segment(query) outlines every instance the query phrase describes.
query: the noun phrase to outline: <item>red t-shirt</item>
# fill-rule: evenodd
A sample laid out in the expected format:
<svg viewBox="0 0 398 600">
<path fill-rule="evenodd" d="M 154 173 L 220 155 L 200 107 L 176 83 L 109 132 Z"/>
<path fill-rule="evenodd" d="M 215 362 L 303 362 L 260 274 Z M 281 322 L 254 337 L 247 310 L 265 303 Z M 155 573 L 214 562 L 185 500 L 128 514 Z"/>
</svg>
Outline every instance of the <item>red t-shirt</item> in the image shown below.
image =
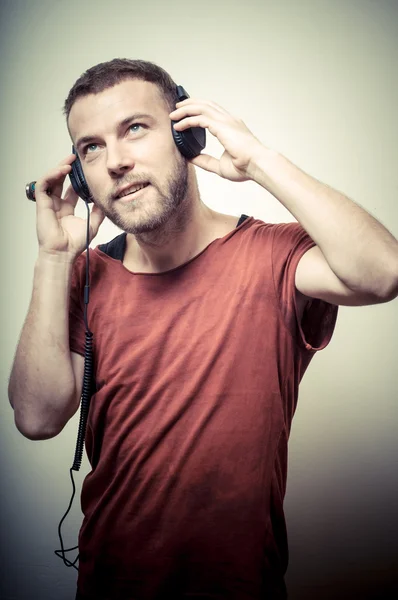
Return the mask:
<svg viewBox="0 0 398 600">
<path fill-rule="evenodd" d="M 90 300 L 87 319 L 93 335 L 94 371 L 97 389 L 91 400 L 85 443 L 92 470 L 84 480 L 81 497 L 84 518 L 79 536 L 79 565 L 78 588 L 83 597 L 98 600 L 140 600 L 194 598 L 240 600 L 266 598 L 271 600 L 286 598 L 284 576 L 289 558 L 283 508 L 287 471 L 287 444 L 301 379 L 316 351 L 327 347 L 334 329 L 339 307 L 315 299 L 303 315 L 302 325 L 297 322 L 295 299 L 295 272 L 300 257 L 315 244 L 298 223 L 269 224 L 250 217 L 227 235 L 210 243 L 200 254 L 177 268 L 161 273 L 133 273 L 98 247 L 90 251 Z M 70 306 L 70 350 L 84 355 L 83 289 L 85 282 L 85 252 L 74 264 Z"/>
</svg>

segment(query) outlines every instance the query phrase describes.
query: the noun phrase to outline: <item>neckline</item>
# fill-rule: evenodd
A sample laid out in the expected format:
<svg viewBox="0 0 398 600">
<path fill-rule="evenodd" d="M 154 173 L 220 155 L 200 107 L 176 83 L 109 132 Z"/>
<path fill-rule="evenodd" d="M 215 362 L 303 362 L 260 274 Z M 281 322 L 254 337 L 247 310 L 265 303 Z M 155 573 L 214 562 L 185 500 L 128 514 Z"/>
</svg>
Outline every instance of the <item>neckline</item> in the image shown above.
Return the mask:
<svg viewBox="0 0 398 600">
<path fill-rule="evenodd" d="M 112 241 L 118 240 L 118 250 L 120 251 L 122 258 L 117 258 L 111 255 L 99 247 L 97 247 L 97 250 L 110 259 L 117 262 L 120 266 L 122 270 L 131 275 L 138 276 L 160 276 L 170 274 L 185 267 L 203 255 L 207 250 L 215 245 L 220 244 L 225 242 L 237 232 L 249 223 L 251 223 L 254 219 L 252 216 L 242 215 L 239 218 L 238 223 L 233 229 L 223 236 L 215 239 L 211 242 L 197 254 L 180 265 L 164 271 L 156 272 L 152 272 L 130 271 L 123 263 L 123 258 L 125 253 L 127 234 L 125 231 Z M 102 244 L 103 248 L 109 245 L 107 244 Z"/>
</svg>

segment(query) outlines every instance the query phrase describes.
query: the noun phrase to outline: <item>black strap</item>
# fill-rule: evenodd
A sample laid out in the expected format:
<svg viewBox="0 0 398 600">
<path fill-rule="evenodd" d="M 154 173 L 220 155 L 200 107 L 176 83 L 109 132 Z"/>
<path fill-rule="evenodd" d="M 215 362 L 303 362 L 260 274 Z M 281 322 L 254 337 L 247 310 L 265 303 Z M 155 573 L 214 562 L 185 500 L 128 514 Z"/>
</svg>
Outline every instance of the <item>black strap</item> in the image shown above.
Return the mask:
<svg viewBox="0 0 398 600">
<path fill-rule="evenodd" d="M 123 261 L 126 245 L 126 240 L 127 232 L 122 233 L 112 240 L 106 243 L 99 245 L 98 248 L 103 252 L 114 259 Z"/>
<path fill-rule="evenodd" d="M 238 227 L 248 218 L 250 217 L 246 216 L 248 215 L 242 214 L 238 222 L 236 227 Z"/>
<path fill-rule="evenodd" d="M 100 250 L 109 256 L 117 260 L 123 261 L 124 256 L 126 247 L 126 239 L 128 233 L 124 232 L 115 238 L 108 242 L 100 245 L 98 247 Z M 236 227 L 238 227 L 249 217 L 243 213 L 238 222 Z"/>
</svg>

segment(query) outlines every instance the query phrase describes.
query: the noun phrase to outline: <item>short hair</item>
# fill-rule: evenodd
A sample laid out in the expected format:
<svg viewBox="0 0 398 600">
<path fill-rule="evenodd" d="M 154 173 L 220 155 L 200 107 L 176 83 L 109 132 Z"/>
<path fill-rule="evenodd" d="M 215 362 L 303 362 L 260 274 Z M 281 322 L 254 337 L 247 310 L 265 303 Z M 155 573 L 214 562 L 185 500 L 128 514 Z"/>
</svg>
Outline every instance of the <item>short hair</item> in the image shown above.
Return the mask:
<svg viewBox="0 0 398 600">
<path fill-rule="evenodd" d="M 95 65 L 84 72 L 75 83 L 69 92 L 68 96 L 64 103 L 63 112 L 68 120 L 71 109 L 77 99 L 90 94 L 97 94 L 122 82 L 129 79 L 136 79 L 151 82 L 156 84 L 171 111 L 175 109 L 175 105 L 178 100 L 175 83 L 171 77 L 166 71 L 156 64 L 148 61 L 122 58 L 115 58 L 115 59 Z"/>
</svg>

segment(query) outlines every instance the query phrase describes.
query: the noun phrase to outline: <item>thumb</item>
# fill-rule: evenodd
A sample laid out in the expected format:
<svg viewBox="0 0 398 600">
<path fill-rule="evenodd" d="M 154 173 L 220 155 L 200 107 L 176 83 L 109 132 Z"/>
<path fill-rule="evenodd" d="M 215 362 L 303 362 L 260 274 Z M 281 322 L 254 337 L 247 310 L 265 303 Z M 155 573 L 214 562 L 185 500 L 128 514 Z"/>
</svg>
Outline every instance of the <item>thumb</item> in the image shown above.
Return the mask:
<svg viewBox="0 0 398 600">
<path fill-rule="evenodd" d="M 194 158 L 190 159 L 191 163 L 207 171 L 220 175 L 219 160 L 209 155 L 205 154 L 200 154 Z"/>
<path fill-rule="evenodd" d="M 93 236 L 93 238 L 96 236 L 100 226 L 103 221 L 105 217 L 105 215 L 101 209 L 96 205 L 94 203 L 94 205 L 90 214 L 90 228 L 92 232 Z"/>
</svg>

